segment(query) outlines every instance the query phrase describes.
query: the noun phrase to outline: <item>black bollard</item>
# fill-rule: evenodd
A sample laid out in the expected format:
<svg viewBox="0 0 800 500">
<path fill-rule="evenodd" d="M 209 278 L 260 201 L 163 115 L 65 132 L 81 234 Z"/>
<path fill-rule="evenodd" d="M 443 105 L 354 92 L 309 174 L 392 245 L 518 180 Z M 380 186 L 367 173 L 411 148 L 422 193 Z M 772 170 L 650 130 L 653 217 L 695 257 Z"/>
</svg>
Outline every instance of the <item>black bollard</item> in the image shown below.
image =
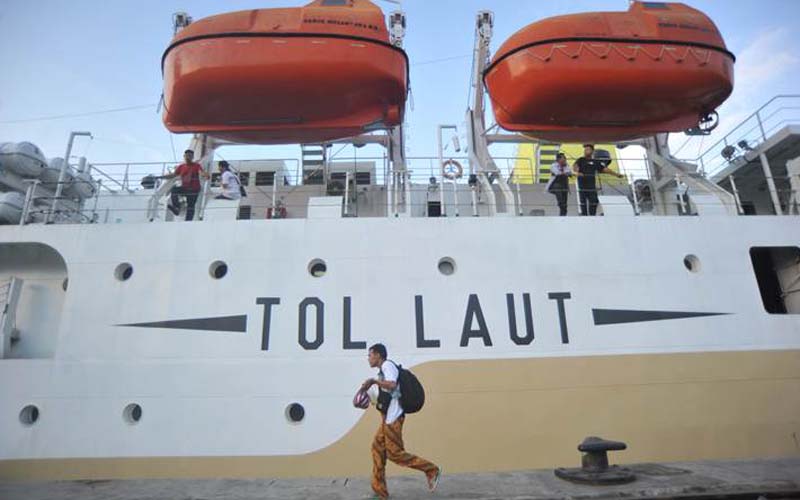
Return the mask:
<svg viewBox="0 0 800 500">
<path fill-rule="evenodd" d="M 625 450 L 628 446 L 622 442 L 606 440 L 598 437 L 590 436 L 578 445 L 578 449 L 582 454 L 582 468 L 559 468 L 554 470 L 555 475 L 560 478 L 574 483 L 594 485 L 622 484 L 634 481 L 636 477 L 630 470 L 616 466 L 609 466 L 607 452 Z"/>
</svg>

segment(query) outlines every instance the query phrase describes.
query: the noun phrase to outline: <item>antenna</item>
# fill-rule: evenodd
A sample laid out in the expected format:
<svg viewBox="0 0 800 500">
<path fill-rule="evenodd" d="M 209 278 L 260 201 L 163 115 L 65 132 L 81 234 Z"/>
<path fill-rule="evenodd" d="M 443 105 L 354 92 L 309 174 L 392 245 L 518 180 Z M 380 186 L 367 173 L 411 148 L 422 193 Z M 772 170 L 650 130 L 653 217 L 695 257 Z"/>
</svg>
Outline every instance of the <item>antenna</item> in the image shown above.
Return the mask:
<svg viewBox="0 0 800 500">
<path fill-rule="evenodd" d="M 405 34 L 406 24 L 406 19 L 405 14 L 401 11 L 393 11 L 389 16 L 389 20 L 390 42 L 396 47 L 402 47 Z"/>
<path fill-rule="evenodd" d="M 192 23 L 193 19 L 190 15 L 182 11 L 180 11 L 173 14 L 173 22 L 174 34 L 176 34 L 181 30 L 185 28 Z"/>
</svg>

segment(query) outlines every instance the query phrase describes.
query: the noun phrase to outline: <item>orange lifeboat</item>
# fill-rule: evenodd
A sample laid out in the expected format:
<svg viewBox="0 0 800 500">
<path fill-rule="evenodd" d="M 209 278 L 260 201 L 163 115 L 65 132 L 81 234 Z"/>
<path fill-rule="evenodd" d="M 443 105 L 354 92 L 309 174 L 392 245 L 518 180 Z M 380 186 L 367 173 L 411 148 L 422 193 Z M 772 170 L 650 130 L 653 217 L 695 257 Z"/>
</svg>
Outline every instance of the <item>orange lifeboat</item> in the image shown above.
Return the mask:
<svg viewBox="0 0 800 500">
<path fill-rule="evenodd" d="M 497 123 L 507 130 L 524 133 L 544 140 L 595 142 L 628 140 L 664 132 L 682 131 L 697 126 L 699 121 L 714 111 L 732 92 L 734 55 L 728 51 L 716 26 L 704 13 L 679 3 L 649 2 L 634 1 L 627 12 L 588 13 L 553 17 L 532 24 L 517 32 L 500 47 L 484 75 Z"/>
<path fill-rule="evenodd" d="M 349 137 L 368 131 L 396 126 L 402 122 L 408 86 L 408 57 L 402 49 L 391 44 L 382 11 L 368 0 L 316 0 L 301 8 L 261 9 L 228 13 L 205 18 L 191 24 L 176 35 L 162 57 L 164 81 L 164 125 L 173 133 L 203 133 L 232 142 L 265 144 L 310 143 Z"/>
</svg>

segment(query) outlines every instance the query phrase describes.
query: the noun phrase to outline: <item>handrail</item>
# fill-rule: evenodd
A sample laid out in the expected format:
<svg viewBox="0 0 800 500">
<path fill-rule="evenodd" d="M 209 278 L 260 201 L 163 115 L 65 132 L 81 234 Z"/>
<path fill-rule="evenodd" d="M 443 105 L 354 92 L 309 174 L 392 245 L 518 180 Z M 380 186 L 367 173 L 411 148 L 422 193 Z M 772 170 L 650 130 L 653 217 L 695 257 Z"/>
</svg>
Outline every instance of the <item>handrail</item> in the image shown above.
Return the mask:
<svg viewBox="0 0 800 500">
<path fill-rule="evenodd" d="M 742 120 L 739 124 L 728 132 L 724 137 L 708 148 L 698 158 L 698 159 L 721 144 L 731 135 L 749 120 L 760 115 L 760 112 L 776 100 L 786 98 L 800 98 L 800 94 L 778 94 L 767 101 L 767 102 L 746 118 Z"/>
<path fill-rule="evenodd" d="M 92 171 L 99 173 L 99 175 L 105 178 L 118 185 L 121 189 L 125 189 L 122 183 L 121 183 L 103 171 L 97 168 L 93 164 L 89 166 L 89 172 L 91 176 Z M 130 188 L 128 188 L 127 191 L 131 192 Z"/>
</svg>

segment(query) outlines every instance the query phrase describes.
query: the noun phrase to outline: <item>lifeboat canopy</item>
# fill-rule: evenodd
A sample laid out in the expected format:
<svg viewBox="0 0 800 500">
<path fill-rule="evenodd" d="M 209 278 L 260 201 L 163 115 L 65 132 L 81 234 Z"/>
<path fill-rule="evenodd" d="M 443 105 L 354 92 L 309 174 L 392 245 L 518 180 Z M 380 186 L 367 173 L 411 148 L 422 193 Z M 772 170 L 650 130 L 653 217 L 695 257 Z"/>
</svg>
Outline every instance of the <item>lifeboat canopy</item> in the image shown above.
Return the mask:
<svg viewBox="0 0 800 500">
<path fill-rule="evenodd" d="M 728 51 L 718 29 L 704 13 L 680 3 L 633 1 L 627 12 L 596 12 L 552 17 L 531 24 L 514 34 L 499 48 L 483 76 L 492 102 L 497 124 L 508 130 L 524 133 L 540 139 L 558 141 L 610 142 L 634 139 L 659 133 L 681 131 L 694 127 L 717 108 L 732 92 L 734 55 Z"/>
<path fill-rule="evenodd" d="M 202 133 L 233 142 L 267 144 L 319 142 L 354 136 L 367 131 L 389 128 L 402 123 L 408 87 L 408 57 L 402 49 L 392 45 L 381 9 L 367 0 L 316 0 L 303 7 L 247 10 L 212 16 L 193 22 L 175 36 L 162 58 L 164 81 L 164 125 L 173 133 Z"/>
</svg>

